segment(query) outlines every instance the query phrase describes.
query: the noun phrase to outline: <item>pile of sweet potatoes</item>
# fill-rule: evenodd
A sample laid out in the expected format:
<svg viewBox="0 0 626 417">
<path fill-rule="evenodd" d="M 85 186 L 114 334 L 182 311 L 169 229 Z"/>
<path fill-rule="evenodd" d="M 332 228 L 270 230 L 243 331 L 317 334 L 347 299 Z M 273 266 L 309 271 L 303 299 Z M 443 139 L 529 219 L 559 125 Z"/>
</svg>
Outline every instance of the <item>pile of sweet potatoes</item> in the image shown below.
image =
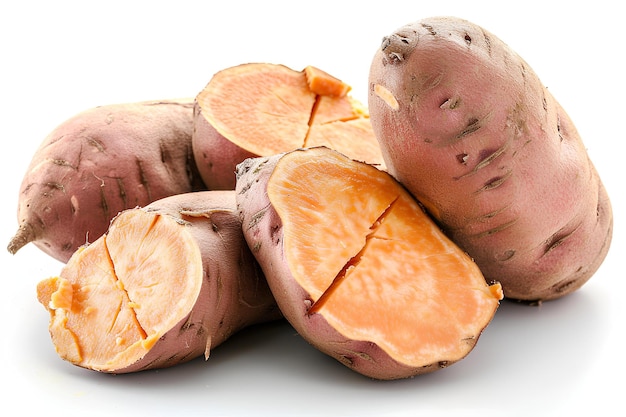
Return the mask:
<svg viewBox="0 0 626 417">
<path fill-rule="evenodd" d="M 170 366 L 204 356 L 234 333 L 251 325 L 284 318 L 313 346 L 360 374 L 377 379 L 401 379 L 447 367 L 469 355 L 504 298 L 532 304 L 561 297 L 580 288 L 598 270 L 610 247 L 613 219 L 609 198 L 571 119 L 528 64 L 496 36 L 466 20 L 441 16 L 411 23 L 386 36 L 374 55 L 369 73 L 368 106 L 351 97 L 349 85 L 312 65 L 299 72 L 282 65 L 256 63 L 227 68 L 216 74 L 195 98 L 109 105 L 88 110 L 63 122 L 42 142 L 25 174 L 18 201 L 18 231 L 7 247 L 13 254 L 29 242 L 65 264 L 59 275 L 42 280 L 37 287 L 37 297 L 50 314 L 50 335 L 59 356 L 78 366 L 107 373 L 123 373 Z"/>
</svg>

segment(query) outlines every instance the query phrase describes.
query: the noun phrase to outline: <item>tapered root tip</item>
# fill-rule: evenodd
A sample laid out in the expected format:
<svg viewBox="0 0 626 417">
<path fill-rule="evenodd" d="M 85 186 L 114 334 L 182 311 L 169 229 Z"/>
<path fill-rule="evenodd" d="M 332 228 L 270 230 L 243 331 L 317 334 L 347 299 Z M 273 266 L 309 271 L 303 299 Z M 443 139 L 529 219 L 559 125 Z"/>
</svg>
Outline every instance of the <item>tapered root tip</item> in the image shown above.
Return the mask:
<svg viewBox="0 0 626 417">
<path fill-rule="evenodd" d="M 16 233 L 10 241 L 7 247 L 9 253 L 14 254 L 27 244 L 37 239 L 32 226 L 28 223 L 23 223 L 18 229 Z"/>
</svg>

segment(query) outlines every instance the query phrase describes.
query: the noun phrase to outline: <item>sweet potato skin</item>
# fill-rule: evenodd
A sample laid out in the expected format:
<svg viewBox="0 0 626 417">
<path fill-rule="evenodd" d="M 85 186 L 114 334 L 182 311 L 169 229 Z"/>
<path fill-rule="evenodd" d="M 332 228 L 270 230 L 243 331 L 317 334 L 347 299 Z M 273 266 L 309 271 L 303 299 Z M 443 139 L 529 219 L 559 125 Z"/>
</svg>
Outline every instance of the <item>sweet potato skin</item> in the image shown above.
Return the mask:
<svg viewBox="0 0 626 417">
<path fill-rule="evenodd" d="M 203 355 L 208 359 L 210 350 L 220 345 L 235 333 L 248 326 L 280 319 L 282 315 L 278 308 L 259 265 L 246 243 L 242 231 L 241 220 L 236 209 L 235 194 L 233 190 L 219 191 L 213 190 L 174 195 L 155 201 L 142 209 L 148 212 L 171 217 L 189 227 L 199 245 L 203 263 L 204 277 L 202 290 L 197 302 L 189 316 L 193 318 L 195 326 L 188 321 L 181 321 L 184 331 L 194 327 L 201 338 L 193 355 L 187 354 L 186 360 Z M 181 363 L 181 352 L 185 347 L 178 331 L 174 329 L 158 342 L 163 344 L 152 350 L 142 362 L 153 363 L 149 356 L 165 358 L 170 351 L 174 356 L 159 367 L 169 366 Z M 145 369 L 138 364 L 127 370 Z"/>
<path fill-rule="evenodd" d="M 112 218 L 122 210 L 140 206 L 170 195 L 206 189 L 197 171 L 191 148 L 191 139 L 193 126 L 193 98 L 106 105 L 84 111 L 63 122 L 48 135 L 35 153 L 23 179 L 19 194 L 17 215 L 19 230 L 8 246 L 9 252 L 15 253 L 29 241 L 55 259 L 65 263 L 79 246 L 96 239 L 106 231 Z"/>
<path fill-rule="evenodd" d="M 248 158 L 252 158 L 258 156 L 253 153 L 235 145 L 216 130 L 214 126 L 206 120 L 202 113 L 201 106 L 195 101 L 194 108 L 194 125 L 192 139 L 192 147 L 195 160 L 200 174 L 205 184 L 212 190 L 234 190 L 235 186 L 235 168 L 238 163 Z"/>
<path fill-rule="evenodd" d="M 184 233 L 190 233 L 197 244 L 202 264 L 200 277 L 186 275 L 185 280 L 198 279 L 202 282 L 193 281 L 191 286 L 198 289 L 194 300 L 167 299 L 140 306 L 138 312 L 147 309 L 150 317 L 159 316 L 163 311 L 189 307 L 189 311 L 174 325 L 161 334 L 148 334 L 145 344 L 150 345 L 149 349 L 143 349 L 136 343 L 130 348 L 117 354 L 116 359 L 104 361 L 91 358 L 88 344 L 75 349 L 63 344 L 65 329 L 65 315 L 51 308 L 50 300 L 58 284 L 45 279 L 38 287 L 39 301 L 51 312 L 51 335 L 60 356 L 78 366 L 106 373 L 120 374 L 173 366 L 203 356 L 208 359 L 211 350 L 221 344 L 236 332 L 249 325 L 275 320 L 282 317 L 270 292 L 262 272 L 251 253 L 242 235 L 241 222 L 236 211 L 234 191 L 204 191 L 176 195 L 158 200 L 145 207 L 126 210 L 114 218 L 108 231 L 93 243 L 78 250 L 54 280 L 67 279 L 78 293 L 83 290 L 80 283 L 89 278 L 81 275 L 85 266 L 89 267 L 94 258 L 89 252 L 93 250 L 102 252 L 101 256 L 110 258 L 118 278 L 129 293 L 133 290 L 124 273 L 126 266 L 127 247 L 117 247 L 110 237 L 128 227 L 124 216 L 133 212 L 146 212 L 155 215 L 155 222 L 170 221 Z M 81 306 L 78 300 L 78 304 L 66 310 L 81 316 L 73 322 L 93 320 L 93 316 L 106 306 Z M 118 349 L 111 341 L 109 335 L 89 335 L 93 330 L 88 328 L 80 332 L 73 330 L 79 340 L 94 337 L 101 340 L 100 346 L 110 343 L 105 349 Z M 167 271 L 170 265 L 162 265 L 163 277 L 149 277 L 162 286 L 162 297 L 167 297 L 169 274 L 176 275 L 178 270 Z M 167 247 L 179 243 L 166 241 L 164 236 L 161 243 Z M 161 259 L 143 259 L 139 262 L 157 262 Z M 140 242 L 132 241 L 130 246 L 139 246 Z M 147 329 L 153 326 L 141 323 Z"/>
<path fill-rule="evenodd" d="M 372 124 L 380 144 L 389 171 L 426 206 L 450 237 L 473 257 L 487 279 L 500 281 L 508 298 L 533 302 L 557 298 L 579 289 L 598 269 L 610 247 L 613 218 L 609 197 L 571 119 L 526 62 L 494 35 L 470 22 L 452 17 L 434 17 L 405 25 L 386 37 L 372 59 L 368 105 Z"/>
</svg>

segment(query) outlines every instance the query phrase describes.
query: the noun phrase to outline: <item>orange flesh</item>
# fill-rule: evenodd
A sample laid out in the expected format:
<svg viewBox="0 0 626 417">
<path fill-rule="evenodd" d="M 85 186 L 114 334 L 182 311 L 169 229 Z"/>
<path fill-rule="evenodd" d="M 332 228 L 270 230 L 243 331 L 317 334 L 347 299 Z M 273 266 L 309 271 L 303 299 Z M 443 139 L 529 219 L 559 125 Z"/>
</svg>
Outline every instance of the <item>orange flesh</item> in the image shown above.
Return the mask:
<svg viewBox="0 0 626 417">
<path fill-rule="evenodd" d="M 349 85 L 334 77 L 320 69 L 312 66 L 307 66 L 304 71 L 310 90 L 316 94 L 322 96 L 344 97 L 351 89 Z"/>
<path fill-rule="evenodd" d="M 302 71 L 295 71 L 281 65 L 259 63 L 235 66 L 217 73 L 196 98 L 206 120 L 224 137 L 239 147 L 258 156 L 268 156 L 303 147 L 325 145 L 345 154 L 375 164 L 383 164 L 383 158 L 369 121 L 369 115 L 366 108 L 347 94 L 351 86 L 310 65 Z M 322 125 L 327 131 L 336 126 L 339 132 L 348 129 L 353 130 L 351 135 L 338 134 L 333 142 L 327 141 L 315 131 Z"/>
<path fill-rule="evenodd" d="M 321 314 L 332 327 L 349 339 L 370 341 L 376 344 L 397 361 L 412 366 L 423 366 L 444 360 L 451 361 L 461 359 L 472 349 L 476 339 L 492 318 L 503 295 L 499 284 L 487 285 L 480 271 L 468 256 L 442 234 L 413 198 L 387 174 L 370 166 L 353 161 L 320 147 L 303 152 L 292 152 L 281 158 L 268 183 L 268 195 L 283 223 L 285 256 L 294 278 L 310 295 L 313 302 L 308 314 Z"/>
<path fill-rule="evenodd" d="M 199 249 L 192 236 L 173 219 L 136 209 L 123 212 L 113 222 L 109 232 L 85 248 L 80 249 L 67 263 L 60 275 L 40 282 L 37 288 L 38 300 L 51 312 L 50 333 L 58 353 L 63 358 L 79 366 L 106 371 L 121 369 L 141 359 L 163 335 L 187 315 L 193 306 L 200 290 L 202 275 L 202 264 Z"/>
</svg>

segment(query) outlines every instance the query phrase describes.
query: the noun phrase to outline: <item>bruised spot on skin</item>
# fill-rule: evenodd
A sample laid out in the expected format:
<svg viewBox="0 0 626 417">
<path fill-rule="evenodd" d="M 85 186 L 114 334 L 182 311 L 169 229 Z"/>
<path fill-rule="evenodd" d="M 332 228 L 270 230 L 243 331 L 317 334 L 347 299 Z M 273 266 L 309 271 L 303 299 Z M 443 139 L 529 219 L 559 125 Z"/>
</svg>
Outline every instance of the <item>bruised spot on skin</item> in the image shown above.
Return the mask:
<svg viewBox="0 0 626 417">
<path fill-rule="evenodd" d="M 460 139 L 470 134 L 475 132 L 481 128 L 480 120 L 477 118 L 471 118 L 468 122 L 467 126 L 458 134 L 456 138 Z"/>
<path fill-rule="evenodd" d="M 399 110 L 399 104 L 392 92 L 385 87 L 379 84 L 375 84 L 373 88 L 375 94 L 380 98 L 390 107 L 394 110 Z"/>
</svg>

